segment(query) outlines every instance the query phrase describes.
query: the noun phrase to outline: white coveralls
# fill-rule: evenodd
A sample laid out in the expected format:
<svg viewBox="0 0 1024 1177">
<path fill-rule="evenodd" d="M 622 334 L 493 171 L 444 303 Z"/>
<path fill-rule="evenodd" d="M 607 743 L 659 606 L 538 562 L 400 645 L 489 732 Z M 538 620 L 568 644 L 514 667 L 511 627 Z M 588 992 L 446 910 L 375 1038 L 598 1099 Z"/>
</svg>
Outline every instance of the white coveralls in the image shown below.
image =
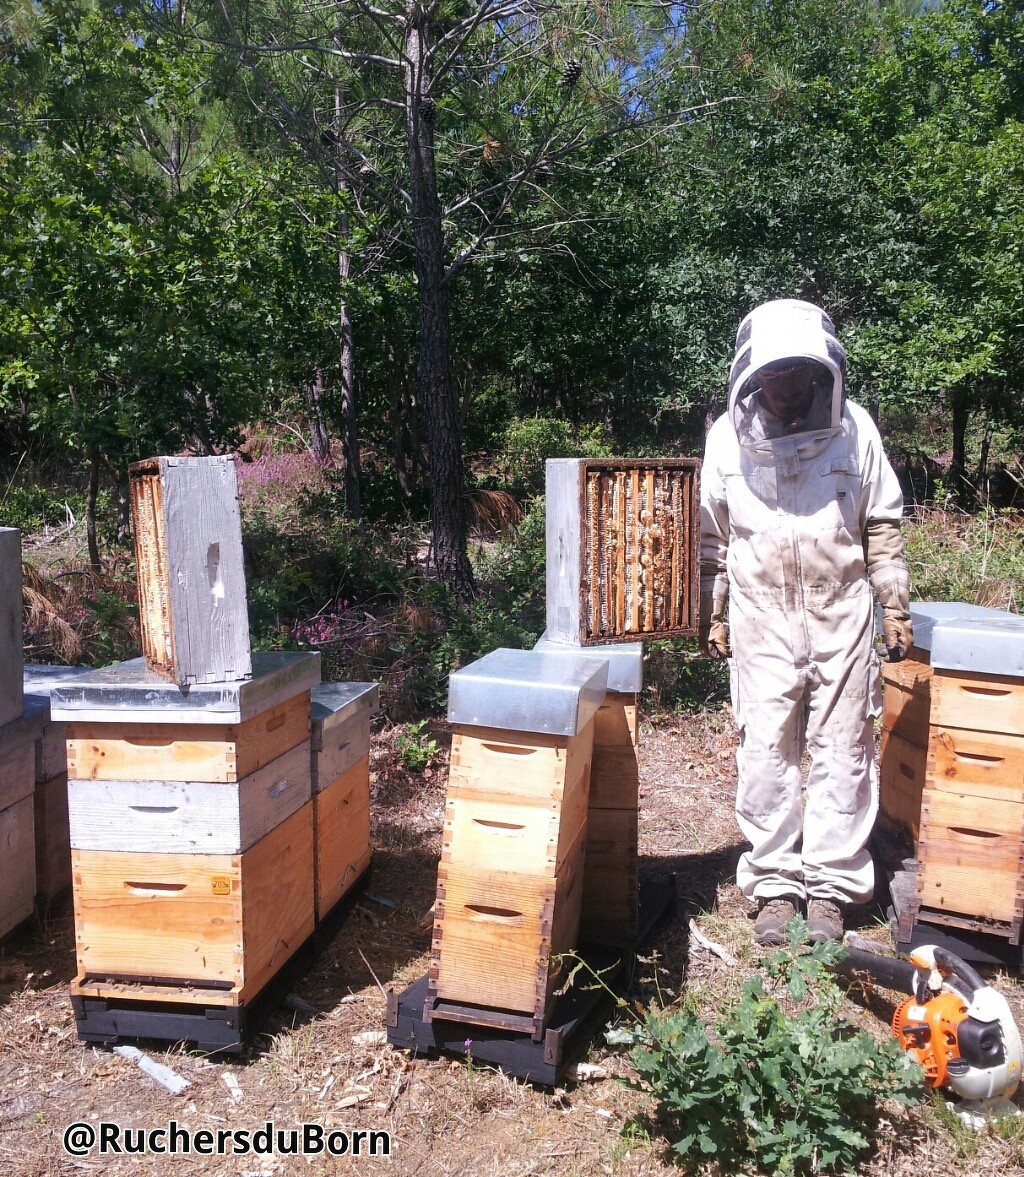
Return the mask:
<svg viewBox="0 0 1024 1177">
<path fill-rule="evenodd" d="M 806 431 L 773 436 L 780 425 L 759 402 L 753 370 L 772 359 L 823 354 L 822 341 L 793 340 L 791 330 L 771 329 L 758 347 L 756 322 L 752 350 L 741 329 L 727 412 L 714 423 L 707 438 L 701 485 L 701 550 L 703 578 L 714 577 L 717 594 L 728 592 L 732 705 L 740 737 L 736 810 L 740 830 L 753 846 L 740 860 L 736 879 L 745 897 L 765 899 L 782 895 L 858 903 L 873 895 L 873 865 L 866 846 L 879 806 L 872 722 L 880 709 L 878 661 L 873 644 L 873 598 L 865 561 L 866 526 L 870 520 L 900 521 L 903 497 L 873 421 L 863 409 L 842 399 L 846 361 L 827 316 L 803 303 L 779 303 L 767 307 L 806 308 L 828 324 L 833 386 L 820 389 Z M 802 812 L 802 757 L 810 758 Z M 905 565 L 889 574 L 906 577 Z"/>
</svg>

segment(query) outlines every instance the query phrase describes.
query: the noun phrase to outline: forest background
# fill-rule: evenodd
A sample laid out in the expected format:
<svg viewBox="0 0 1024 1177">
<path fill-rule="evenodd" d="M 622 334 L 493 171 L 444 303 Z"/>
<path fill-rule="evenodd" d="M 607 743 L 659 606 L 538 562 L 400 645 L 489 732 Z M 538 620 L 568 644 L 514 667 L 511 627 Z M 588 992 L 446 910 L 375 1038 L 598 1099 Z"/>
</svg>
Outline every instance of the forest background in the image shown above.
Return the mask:
<svg viewBox="0 0 1024 1177">
<path fill-rule="evenodd" d="M 915 595 L 1020 608 L 1024 324 L 1024 3 L 744 0 L 525 3 L 517 0 L 0 0 L 0 522 L 26 534 L 29 658 L 102 663 L 137 651 L 127 465 L 158 453 L 238 451 L 253 635 L 258 646 L 321 649 L 325 678 L 379 679 L 388 716 L 405 721 L 443 708 L 449 670 L 498 646 L 530 646 L 543 629 L 543 459 L 555 456 L 700 455 L 707 422 L 722 409 L 735 327 L 752 305 L 780 295 L 811 299 L 831 312 L 850 356 L 849 394 L 875 415 L 907 493 Z M 653 650 L 648 680 L 659 704 L 708 695 L 718 681 L 696 660 Z"/>
</svg>

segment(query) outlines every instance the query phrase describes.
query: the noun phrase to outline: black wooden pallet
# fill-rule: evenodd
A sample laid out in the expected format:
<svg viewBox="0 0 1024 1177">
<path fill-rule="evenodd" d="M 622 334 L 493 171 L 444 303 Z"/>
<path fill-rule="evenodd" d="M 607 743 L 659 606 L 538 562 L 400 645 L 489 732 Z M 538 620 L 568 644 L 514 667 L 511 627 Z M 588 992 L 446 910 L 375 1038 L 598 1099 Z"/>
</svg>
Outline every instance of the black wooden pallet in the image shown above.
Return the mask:
<svg viewBox="0 0 1024 1177">
<path fill-rule="evenodd" d="M 584 947 L 579 954 L 585 965 L 576 971 L 572 986 L 556 1000 L 539 1041 L 534 1035 L 468 1020 L 459 1021 L 454 1007 L 442 1018 L 423 1019 L 429 983 L 426 973 L 401 992 L 388 991 L 387 1034 L 391 1046 L 412 1051 L 415 1055 L 460 1054 L 478 1062 L 499 1066 L 504 1073 L 544 1086 L 556 1086 L 570 1062 L 583 1052 L 597 1030 L 604 1024 L 613 1005 L 614 994 L 627 989 L 634 968 L 636 952 L 675 914 L 675 877 L 668 880 L 644 882 L 640 887 L 640 935 L 634 947 L 620 953 L 604 947 Z"/>
<path fill-rule="evenodd" d="M 203 1002 L 201 985 L 195 987 L 195 1001 L 160 1000 L 151 997 L 71 995 L 79 1037 L 82 1041 L 111 1046 L 125 1040 L 143 1038 L 175 1043 L 183 1041 L 209 1053 L 237 1054 L 242 1051 L 254 1027 L 280 1005 L 302 973 L 306 971 L 338 931 L 369 881 L 372 867 L 368 867 L 353 885 L 320 921 L 313 933 L 251 1002 L 227 1005 Z"/>
</svg>

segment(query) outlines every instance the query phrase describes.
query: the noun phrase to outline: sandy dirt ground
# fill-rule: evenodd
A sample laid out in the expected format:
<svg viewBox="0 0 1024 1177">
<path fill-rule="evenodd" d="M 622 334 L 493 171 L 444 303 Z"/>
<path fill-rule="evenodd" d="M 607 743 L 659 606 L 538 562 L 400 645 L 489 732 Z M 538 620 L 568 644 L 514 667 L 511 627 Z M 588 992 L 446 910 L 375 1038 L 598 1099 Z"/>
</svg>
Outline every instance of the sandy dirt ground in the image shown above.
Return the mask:
<svg viewBox="0 0 1024 1177">
<path fill-rule="evenodd" d="M 405 772 L 396 753 L 397 729 L 375 731 L 371 759 L 374 861 L 372 884 L 331 943 L 294 985 L 295 1009 L 282 1005 L 261 1024 L 244 1055 L 215 1058 L 157 1041 L 137 1044 L 190 1083 L 184 1093 L 171 1095 L 124 1057 L 79 1041 L 67 989 L 76 968 L 71 914 L 59 911 L 0 944 L 0 1170 L 15 1177 L 89 1173 L 149 1175 L 385 1172 L 396 1175 L 653 1175 L 679 1172 L 642 1118 L 645 1098 L 625 1086 L 630 1062 L 595 1038 L 583 1056 L 591 1075 L 568 1070 L 559 1088 L 535 1086 L 458 1058 L 415 1058 L 386 1044 L 386 989 L 402 989 L 425 973 L 431 933 L 423 918 L 433 902 L 444 806 L 446 730 L 437 724 L 440 759 L 424 774 Z M 675 881 L 677 912 L 646 949 L 627 997 L 643 1002 L 659 989 L 665 1001 L 686 994 L 710 1010 L 757 968 L 763 956 L 752 940 L 752 917 L 732 878 L 741 845 L 732 812 L 735 740 L 727 708 L 644 723 L 641 734 L 641 876 Z M 66 1127 L 77 1122 L 155 1129 L 173 1120 L 192 1130 L 257 1131 L 271 1120 L 278 1129 L 311 1123 L 338 1130 L 387 1130 L 392 1136 L 389 1156 L 239 1156 L 67 1155 L 62 1143 Z M 978 1136 L 958 1129 L 933 1103 L 919 1109 L 880 1116 L 873 1148 L 859 1171 L 876 1177 L 946 1170 L 958 1175 L 1024 1174 L 1024 1133 L 1014 1129 Z M 881 909 L 867 906 L 852 915 L 859 933 L 884 945 L 890 936 Z M 849 1017 L 879 1036 L 889 1033 L 878 1009 L 849 1000 Z M 1024 992 L 1016 975 L 991 974 L 1024 1025 Z M 737 963 L 727 963 L 693 937 L 691 919 L 701 936 L 724 948 Z"/>
</svg>

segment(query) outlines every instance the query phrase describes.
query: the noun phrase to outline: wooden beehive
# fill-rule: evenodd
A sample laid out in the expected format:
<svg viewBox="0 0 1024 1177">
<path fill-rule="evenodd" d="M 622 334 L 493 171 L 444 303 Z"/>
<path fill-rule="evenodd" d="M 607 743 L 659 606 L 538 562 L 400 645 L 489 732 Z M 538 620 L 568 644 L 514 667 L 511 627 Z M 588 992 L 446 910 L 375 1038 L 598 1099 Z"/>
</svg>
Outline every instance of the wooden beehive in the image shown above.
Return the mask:
<svg viewBox="0 0 1024 1177">
<path fill-rule="evenodd" d="M 249 678 L 252 670 L 240 519 L 234 456 L 205 457 L 157 457 L 130 466 L 131 497 L 137 566 L 141 641 L 146 663 L 153 671 L 182 686 L 191 683 L 229 682 Z"/>
<path fill-rule="evenodd" d="M 695 459 L 624 460 L 560 459 L 546 462 L 546 575 L 547 635 L 551 640 L 585 645 L 693 635 L 698 626 L 698 488 L 699 462 Z"/>
<path fill-rule="evenodd" d="M 425 1017 L 444 1016 L 445 1007 L 457 1006 L 468 1019 L 541 1033 L 562 969 L 559 954 L 576 947 L 580 919 L 594 721 L 592 717 L 576 735 L 567 736 L 458 725 L 454 727 Z"/>
<path fill-rule="evenodd" d="M 19 529 L 0 527 L 0 727 L 23 714 L 22 585 L 22 568 L 21 537 Z"/>
<path fill-rule="evenodd" d="M 904 661 L 896 663 L 882 662 L 883 700 L 879 811 L 882 822 L 894 833 L 905 832 L 915 843 L 919 834 L 922 798 L 926 784 L 928 750 L 931 720 L 931 692 L 932 672 L 928 651 L 912 647 Z"/>
<path fill-rule="evenodd" d="M 931 724 L 927 764 L 927 783 L 922 806 L 918 851 L 918 899 L 923 906 L 938 911 L 999 922 L 1015 943 L 1019 942 L 1024 914 L 1024 679 L 936 669 L 932 679 Z"/>
<path fill-rule="evenodd" d="M 0 810 L 0 938 L 33 914 L 36 886 L 33 799 L 30 795 Z"/>
<path fill-rule="evenodd" d="M 136 712 L 136 722 L 67 722 L 67 750 L 68 776 L 77 779 L 237 782 L 310 738 L 310 691 L 304 691 L 238 724 L 145 722 L 146 712 Z"/>
<path fill-rule="evenodd" d="M 609 691 L 595 718 L 580 933 L 583 943 L 629 945 L 635 942 L 638 929 L 638 814 L 639 792 L 637 694 Z"/>
<path fill-rule="evenodd" d="M 78 975 L 71 991 L 98 994 L 97 981 L 114 987 L 136 985 L 149 992 L 160 988 L 177 1002 L 205 1002 L 211 989 L 238 1003 L 251 1000 L 314 932 L 312 804 L 311 800 L 240 855 L 72 851 Z"/>
<path fill-rule="evenodd" d="M 348 767 L 330 784 L 313 793 L 315 844 L 315 906 L 317 923 L 322 921 L 360 878 L 371 864 L 370 824 L 369 760 L 366 755 Z"/>
<path fill-rule="evenodd" d="M 36 891 L 44 907 L 71 889 L 71 867 L 67 775 L 62 774 L 36 784 L 34 795 L 34 817 L 36 872 Z"/>
</svg>

